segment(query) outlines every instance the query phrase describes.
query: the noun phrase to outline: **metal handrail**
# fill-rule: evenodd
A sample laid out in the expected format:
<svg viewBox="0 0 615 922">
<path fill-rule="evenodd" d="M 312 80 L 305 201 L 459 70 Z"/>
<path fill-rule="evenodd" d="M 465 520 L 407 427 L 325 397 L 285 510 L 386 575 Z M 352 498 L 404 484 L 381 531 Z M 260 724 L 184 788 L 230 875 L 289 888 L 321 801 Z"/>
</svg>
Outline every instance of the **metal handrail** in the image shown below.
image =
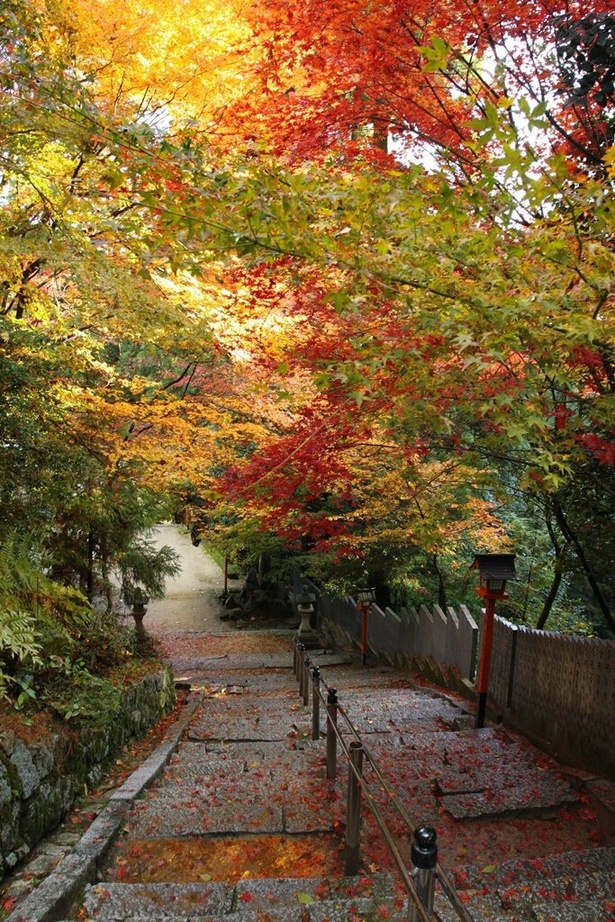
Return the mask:
<svg viewBox="0 0 615 922">
<path fill-rule="evenodd" d="M 417 908 L 421 922 L 432 922 L 423 905 L 420 897 L 408 870 L 388 828 L 380 810 L 376 804 L 363 774 L 358 772 L 350 759 L 349 766 L 361 788 L 370 809 L 376 821 L 399 872 L 403 883 Z"/>
<path fill-rule="evenodd" d="M 439 917 L 435 910 L 433 916 L 428 915 L 424 907 L 420 896 L 383 816 L 366 781 L 363 772 L 359 773 L 354 765 L 350 755 L 350 749 L 336 724 L 327 718 L 327 726 L 332 729 L 343 751 L 351 771 L 356 779 L 400 874 L 404 886 L 412 898 L 421 922 L 431 922 Z M 341 714 L 352 736 L 363 747 L 363 752 L 384 792 L 404 823 L 411 831 L 415 825 L 396 793 L 389 785 L 345 709 L 338 702 L 337 713 Z M 451 877 L 438 860 L 435 870 L 435 875 L 452 907 L 462 922 L 475 922 L 460 898 Z M 327 704 L 322 691 L 323 686 L 329 694 L 333 690 L 323 677 L 320 670 L 306 653 L 303 657 L 303 666 L 308 673 L 310 668 L 318 669 L 319 680 L 317 684 L 310 682 L 313 695 L 317 695 L 326 708 Z M 301 689 L 306 703 L 305 688 Z M 297 654 L 297 647 L 295 643 L 295 657 Z"/>
</svg>

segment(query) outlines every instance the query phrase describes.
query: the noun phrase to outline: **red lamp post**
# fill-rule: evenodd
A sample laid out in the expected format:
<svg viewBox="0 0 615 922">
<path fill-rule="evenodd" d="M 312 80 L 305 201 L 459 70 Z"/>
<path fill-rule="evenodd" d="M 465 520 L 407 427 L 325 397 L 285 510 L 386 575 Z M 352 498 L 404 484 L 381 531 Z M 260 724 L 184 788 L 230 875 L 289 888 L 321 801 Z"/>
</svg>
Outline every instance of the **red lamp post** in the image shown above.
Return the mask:
<svg viewBox="0 0 615 922">
<path fill-rule="evenodd" d="M 368 613 L 372 603 L 376 601 L 376 594 L 374 588 L 359 590 L 357 593 L 357 604 L 360 611 L 362 619 L 361 628 L 361 636 L 362 664 L 365 666 L 367 662 L 368 635 Z"/>
<path fill-rule="evenodd" d="M 493 628 L 496 600 L 506 599 L 505 585 L 508 579 L 517 579 L 514 564 L 515 554 L 476 554 L 470 569 L 478 569 L 480 582 L 477 592 L 485 601 L 485 609 L 483 621 L 480 657 L 477 681 L 478 701 L 476 721 L 476 728 L 484 727 L 493 634 Z"/>
</svg>

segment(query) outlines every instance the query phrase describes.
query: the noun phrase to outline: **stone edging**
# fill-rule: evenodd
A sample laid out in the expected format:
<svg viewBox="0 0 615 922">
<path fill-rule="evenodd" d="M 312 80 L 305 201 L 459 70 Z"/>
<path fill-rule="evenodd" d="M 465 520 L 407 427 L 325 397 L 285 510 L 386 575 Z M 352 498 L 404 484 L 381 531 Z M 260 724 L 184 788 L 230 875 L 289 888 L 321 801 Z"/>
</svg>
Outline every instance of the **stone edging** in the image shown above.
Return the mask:
<svg viewBox="0 0 615 922">
<path fill-rule="evenodd" d="M 134 801 L 157 777 L 166 765 L 177 746 L 200 701 L 200 696 L 194 696 L 187 704 L 180 717 L 167 731 L 161 743 L 148 758 L 111 796 L 107 804 L 74 847 L 32 893 L 28 895 L 4 922 L 58 922 L 68 911 L 85 885 L 94 881 L 99 863 L 106 855 Z"/>
</svg>

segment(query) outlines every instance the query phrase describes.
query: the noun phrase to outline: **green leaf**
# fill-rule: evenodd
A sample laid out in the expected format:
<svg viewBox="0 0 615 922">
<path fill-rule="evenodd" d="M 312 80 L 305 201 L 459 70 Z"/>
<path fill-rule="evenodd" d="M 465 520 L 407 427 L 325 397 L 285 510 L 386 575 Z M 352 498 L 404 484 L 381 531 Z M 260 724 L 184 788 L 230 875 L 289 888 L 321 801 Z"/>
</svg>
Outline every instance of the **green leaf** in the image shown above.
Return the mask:
<svg viewBox="0 0 615 922">
<path fill-rule="evenodd" d="M 440 37 L 434 36 L 431 40 L 431 45 L 423 46 L 418 46 L 417 50 L 424 56 L 427 62 L 424 68 L 425 72 L 434 72 L 439 70 L 443 70 L 447 67 L 449 54 L 449 47 Z"/>
<path fill-rule="evenodd" d="M 298 892 L 297 897 L 298 901 L 302 904 L 307 905 L 311 904 L 315 902 L 314 898 L 306 892 Z"/>
</svg>

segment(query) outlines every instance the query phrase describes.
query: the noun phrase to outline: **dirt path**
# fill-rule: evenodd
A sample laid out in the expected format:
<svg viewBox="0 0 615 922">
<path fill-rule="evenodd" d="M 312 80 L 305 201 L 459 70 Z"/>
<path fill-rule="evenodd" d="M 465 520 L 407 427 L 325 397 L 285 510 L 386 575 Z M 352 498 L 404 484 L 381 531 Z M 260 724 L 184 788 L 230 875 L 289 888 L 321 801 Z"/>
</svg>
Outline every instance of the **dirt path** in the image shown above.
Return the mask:
<svg viewBox="0 0 615 922">
<path fill-rule="evenodd" d="M 224 588 L 224 572 L 201 547 L 194 547 L 186 530 L 176 524 L 162 524 L 154 531 L 153 540 L 157 546 L 169 545 L 181 558 L 182 570 L 178 577 L 167 579 L 165 598 L 149 602 L 145 623 L 146 628 L 156 633 L 160 628 L 173 631 L 218 633 L 232 630 L 226 623 L 220 620 L 222 609 L 219 598 Z"/>
</svg>

